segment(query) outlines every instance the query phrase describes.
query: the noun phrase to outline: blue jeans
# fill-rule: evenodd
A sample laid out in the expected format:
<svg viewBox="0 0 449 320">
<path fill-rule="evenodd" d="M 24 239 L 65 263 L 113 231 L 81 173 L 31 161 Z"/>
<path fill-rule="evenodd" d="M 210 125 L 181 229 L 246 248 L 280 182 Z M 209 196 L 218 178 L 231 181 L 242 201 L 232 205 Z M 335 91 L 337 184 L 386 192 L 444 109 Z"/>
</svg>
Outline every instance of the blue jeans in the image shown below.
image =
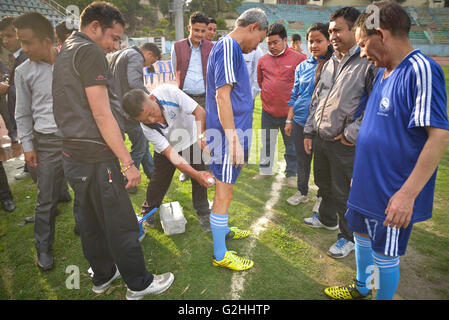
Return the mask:
<svg viewBox="0 0 449 320">
<path fill-rule="evenodd" d="M 154 171 L 154 161 L 149 149 L 148 141 L 145 137 L 142 130 L 140 124 L 132 125 L 127 123 L 126 128 L 126 132 L 132 144 L 130 154 L 134 162 L 135 167 L 139 169 L 141 163 L 144 173 L 149 179 Z"/>
<path fill-rule="evenodd" d="M 286 135 L 284 131 L 286 117 L 277 118 L 270 115 L 264 110 L 262 110 L 261 122 L 262 136 L 262 147 L 260 153 L 260 167 L 259 172 L 262 174 L 272 174 L 272 170 L 274 162 L 275 155 L 278 129 L 280 129 L 283 138 L 285 149 L 284 158 L 286 162 L 286 170 L 285 174 L 287 178 L 292 177 L 297 175 L 297 167 L 296 152 L 293 138 Z"/>
</svg>

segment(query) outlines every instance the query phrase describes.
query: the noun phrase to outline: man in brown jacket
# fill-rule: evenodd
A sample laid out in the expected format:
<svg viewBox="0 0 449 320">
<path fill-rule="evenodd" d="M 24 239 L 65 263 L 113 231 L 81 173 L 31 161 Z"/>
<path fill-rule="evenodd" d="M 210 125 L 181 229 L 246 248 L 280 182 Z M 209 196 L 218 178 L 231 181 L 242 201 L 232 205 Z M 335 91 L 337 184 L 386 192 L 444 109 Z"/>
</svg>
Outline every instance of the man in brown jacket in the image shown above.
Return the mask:
<svg viewBox="0 0 449 320">
<path fill-rule="evenodd" d="M 206 77 L 207 62 L 213 43 L 205 38 L 206 33 L 209 22 L 209 18 L 204 14 L 200 12 L 195 12 L 190 17 L 188 28 L 190 33 L 188 38 L 175 42 L 171 52 L 171 58 L 174 71 L 175 69 L 178 87 L 195 100 L 200 105 L 204 107 L 205 103 Z"/>
</svg>

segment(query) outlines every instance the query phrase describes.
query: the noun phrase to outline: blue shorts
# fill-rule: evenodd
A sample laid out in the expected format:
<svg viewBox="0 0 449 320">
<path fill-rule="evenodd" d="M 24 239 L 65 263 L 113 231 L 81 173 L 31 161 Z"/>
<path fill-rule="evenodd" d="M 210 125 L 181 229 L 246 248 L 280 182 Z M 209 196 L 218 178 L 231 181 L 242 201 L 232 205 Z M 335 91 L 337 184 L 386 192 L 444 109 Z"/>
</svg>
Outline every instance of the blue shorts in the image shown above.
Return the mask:
<svg viewBox="0 0 449 320">
<path fill-rule="evenodd" d="M 235 184 L 236 180 L 239 175 L 242 168 L 241 166 L 235 167 L 232 165 L 228 154 L 224 154 L 223 161 L 212 161 L 209 163 L 209 167 L 214 175 L 219 181 L 231 184 Z"/>
<path fill-rule="evenodd" d="M 382 221 L 377 220 L 367 216 L 348 208 L 345 217 L 348 223 L 349 229 L 356 233 L 367 234 L 370 236 L 373 251 L 380 253 L 386 256 L 396 257 L 404 255 L 407 247 L 408 242 L 413 226 L 411 222 L 407 228 L 402 228 L 398 229 L 394 227 L 393 228 L 384 226 Z"/>
</svg>

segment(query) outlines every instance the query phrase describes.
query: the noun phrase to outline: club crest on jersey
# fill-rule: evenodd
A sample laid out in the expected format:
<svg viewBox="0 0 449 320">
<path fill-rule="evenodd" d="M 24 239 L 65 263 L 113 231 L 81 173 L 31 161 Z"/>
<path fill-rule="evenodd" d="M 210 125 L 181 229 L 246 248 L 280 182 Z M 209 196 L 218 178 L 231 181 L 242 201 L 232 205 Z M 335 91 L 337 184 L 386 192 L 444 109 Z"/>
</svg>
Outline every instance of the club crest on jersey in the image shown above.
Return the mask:
<svg viewBox="0 0 449 320">
<path fill-rule="evenodd" d="M 377 114 L 380 115 L 384 116 L 388 116 L 388 113 L 390 109 L 390 102 L 388 98 L 382 98 L 381 103 L 380 101 L 379 109 Z"/>
</svg>

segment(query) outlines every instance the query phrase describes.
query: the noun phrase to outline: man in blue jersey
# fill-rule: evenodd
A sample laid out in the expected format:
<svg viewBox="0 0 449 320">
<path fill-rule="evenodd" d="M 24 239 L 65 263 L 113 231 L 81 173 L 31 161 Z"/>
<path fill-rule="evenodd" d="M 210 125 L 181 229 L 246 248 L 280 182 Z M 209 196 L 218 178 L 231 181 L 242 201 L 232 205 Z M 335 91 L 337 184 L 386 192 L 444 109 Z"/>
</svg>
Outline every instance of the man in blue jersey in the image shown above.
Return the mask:
<svg viewBox="0 0 449 320">
<path fill-rule="evenodd" d="M 228 210 L 232 197 L 234 185 L 239 174 L 250 146 L 252 125 L 253 103 L 250 81 L 243 54 L 255 50 L 260 42 L 265 38 L 268 27 L 268 20 L 264 12 L 260 9 L 248 9 L 236 21 L 234 30 L 229 34 L 220 38 L 214 46 L 209 56 L 207 72 L 206 105 L 206 123 L 208 148 L 211 152 L 211 159 L 210 168 L 216 178 L 216 186 L 214 202 L 210 216 L 210 222 L 213 239 L 214 252 L 213 265 L 228 268 L 234 270 L 245 270 L 253 267 L 253 261 L 239 257 L 232 251 L 228 251 L 225 242 L 226 238 L 241 238 L 249 235 L 249 231 L 233 230 L 228 227 Z"/>
<path fill-rule="evenodd" d="M 378 67 L 384 68 L 379 70 L 367 106 L 357 141 L 352 185 L 348 201 L 348 209 L 346 216 L 350 230 L 354 231 L 357 271 L 356 283 L 347 286 L 326 288 L 325 293 L 334 299 L 356 299 L 368 297 L 371 293 L 369 282 L 372 276 L 373 264 L 379 271 L 376 300 L 393 300 L 399 280 L 399 257 L 405 254 L 408 240 L 414 223 L 431 219 L 437 166 L 449 143 L 449 123 L 447 113 L 447 99 L 444 75 L 439 65 L 434 61 L 413 48 L 409 40 L 410 19 L 405 10 L 394 2 L 375 2 L 374 15 L 364 13 L 356 23 L 356 37 L 361 50 L 361 55 Z"/>
</svg>

